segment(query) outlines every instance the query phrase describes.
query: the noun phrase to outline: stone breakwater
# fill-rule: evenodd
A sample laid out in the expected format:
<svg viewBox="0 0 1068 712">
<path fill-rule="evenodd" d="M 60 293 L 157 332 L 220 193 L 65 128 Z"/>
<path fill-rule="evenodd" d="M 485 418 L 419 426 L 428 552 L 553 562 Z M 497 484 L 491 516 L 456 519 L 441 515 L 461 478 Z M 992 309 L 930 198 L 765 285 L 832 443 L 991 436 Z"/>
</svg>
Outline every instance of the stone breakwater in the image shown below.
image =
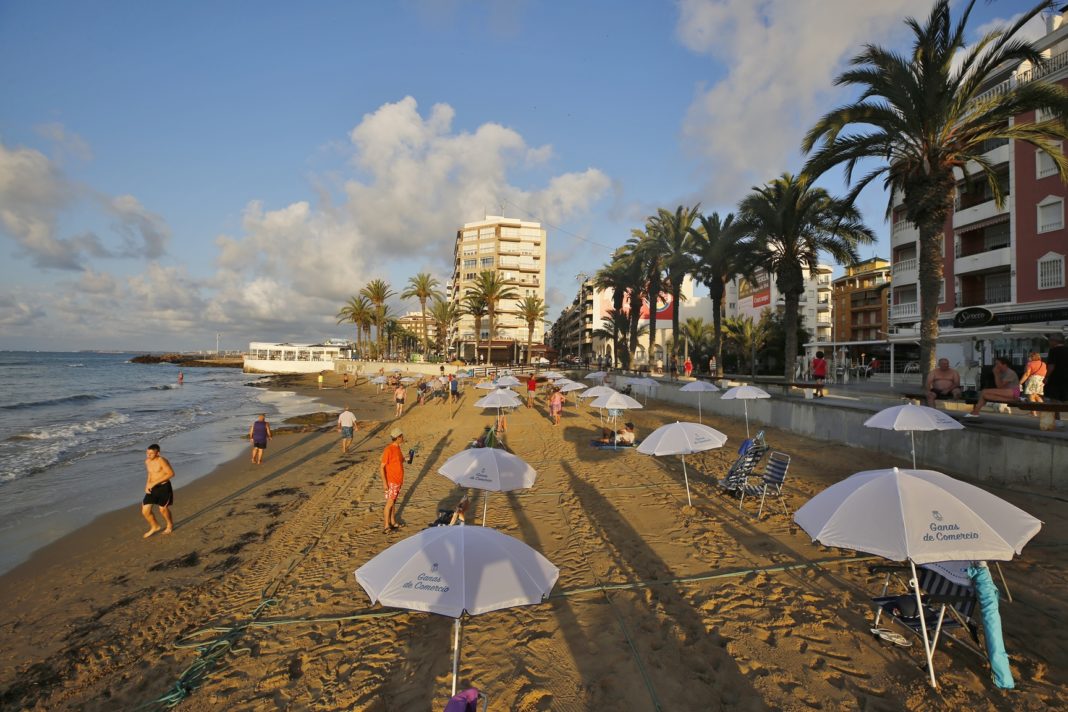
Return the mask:
<svg viewBox="0 0 1068 712">
<path fill-rule="evenodd" d="M 146 354 L 134 357 L 130 361 L 134 363 L 149 364 L 168 363 L 185 367 L 224 367 L 241 368 L 243 364 L 243 358 L 239 356 L 235 357 L 226 357 L 212 358 L 186 354 L 173 353 L 165 354 Z"/>
</svg>

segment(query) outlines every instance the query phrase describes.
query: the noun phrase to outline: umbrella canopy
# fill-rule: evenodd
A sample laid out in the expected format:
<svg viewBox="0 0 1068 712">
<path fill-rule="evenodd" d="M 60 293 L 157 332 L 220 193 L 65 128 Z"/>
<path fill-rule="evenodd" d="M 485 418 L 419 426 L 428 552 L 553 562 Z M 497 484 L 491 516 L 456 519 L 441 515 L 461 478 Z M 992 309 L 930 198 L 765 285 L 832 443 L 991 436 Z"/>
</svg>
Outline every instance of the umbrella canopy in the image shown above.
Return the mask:
<svg viewBox="0 0 1068 712">
<path fill-rule="evenodd" d="M 730 388 L 724 392 L 721 398 L 726 400 L 735 399 L 757 399 L 770 398 L 770 394 L 757 386 L 743 385 Z"/>
<path fill-rule="evenodd" d="M 584 389 L 588 388 L 584 385 L 576 382 L 569 381 L 558 386 L 562 392 L 566 393 Z"/>
<path fill-rule="evenodd" d="M 654 456 L 671 455 L 681 455 L 683 466 L 688 505 L 692 506 L 685 455 L 722 447 L 727 441 L 726 435 L 710 427 L 690 422 L 674 422 L 660 427 L 647 436 L 638 447 L 638 452 Z"/>
<path fill-rule="evenodd" d="M 499 377 L 496 382 L 498 386 L 505 387 L 512 387 L 520 385 L 520 381 L 516 377 L 509 375 Z"/>
<path fill-rule="evenodd" d="M 356 579 L 374 602 L 384 605 L 439 614 L 456 618 L 465 613 L 475 615 L 515 606 L 541 602 L 548 595 L 559 575 L 559 569 L 538 552 L 519 540 L 489 528 L 468 526 L 440 526 L 426 529 L 391 546 L 355 571 Z"/>
<path fill-rule="evenodd" d="M 384 376 L 377 376 L 370 379 L 370 383 L 377 384 L 381 385 L 387 383 L 388 379 Z"/>
<path fill-rule="evenodd" d="M 400 379 L 400 382 L 405 384 L 409 384 L 414 382 L 418 379 L 415 378 L 406 376 Z"/>
<path fill-rule="evenodd" d="M 690 422 L 676 422 L 662 426 L 646 436 L 637 449 L 640 453 L 657 456 L 691 454 L 721 447 L 727 442 L 728 436 L 710 427 Z"/>
<path fill-rule="evenodd" d="M 916 467 L 915 442 L 913 431 L 952 430 L 959 430 L 964 429 L 963 425 L 942 411 L 928 407 L 909 404 L 883 409 L 864 422 L 864 426 L 868 427 L 899 431 L 909 431 L 912 445 L 911 451 L 914 470 Z"/>
<path fill-rule="evenodd" d="M 462 487 L 471 487 L 489 491 L 508 491 L 533 487 L 537 475 L 536 471 L 522 459 L 504 450 L 493 448 L 471 448 L 462 451 L 451 457 L 439 468 L 438 472 Z"/>
<path fill-rule="evenodd" d="M 619 392 L 610 387 L 601 385 L 603 386 L 596 386 L 589 388 L 582 393 L 579 397 L 586 398 L 596 398 L 605 395 L 617 394 Z"/>
<path fill-rule="evenodd" d="M 519 540 L 484 527 L 440 526 L 426 529 L 388 548 L 355 571 L 356 579 L 373 601 L 385 605 L 454 617 L 453 695 L 457 684 L 461 617 L 464 612 L 473 615 L 516 606 L 539 603 L 546 598 L 559 577 L 559 569 L 538 552 Z"/>
<path fill-rule="evenodd" d="M 678 390 L 686 392 L 716 392 L 720 389 L 710 382 L 697 380 L 683 386 Z"/>
<path fill-rule="evenodd" d="M 548 379 L 557 379 L 564 378 L 564 375 L 558 372 L 554 371 L 548 371 L 540 373 L 540 375 Z"/>
<path fill-rule="evenodd" d="M 475 384 L 475 389 L 490 390 L 497 390 L 498 388 L 496 383 L 492 381 L 486 381 Z"/>
<path fill-rule="evenodd" d="M 603 371 L 595 371 L 593 372 L 587 373 L 583 380 L 602 380 L 606 375 L 607 377 L 607 372 Z"/>
<path fill-rule="evenodd" d="M 499 389 L 485 396 L 474 403 L 474 407 L 485 408 L 493 408 L 512 407 L 521 405 L 520 399 L 514 392 L 504 389 Z"/>
<path fill-rule="evenodd" d="M 643 408 L 643 405 L 635 399 L 622 393 L 615 392 L 601 395 L 591 402 L 591 407 L 611 409 L 638 409 Z M 595 389 L 589 389 L 582 395 L 587 396 L 589 391 Z"/>
<path fill-rule="evenodd" d="M 825 545 L 869 552 L 894 561 L 910 560 L 917 564 L 958 560 L 1010 560 L 1041 529 L 1041 522 L 1021 509 L 975 486 L 931 470 L 893 469 L 861 472 L 833 485 L 811 499 L 795 513 L 794 519 L 813 539 Z"/>
</svg>

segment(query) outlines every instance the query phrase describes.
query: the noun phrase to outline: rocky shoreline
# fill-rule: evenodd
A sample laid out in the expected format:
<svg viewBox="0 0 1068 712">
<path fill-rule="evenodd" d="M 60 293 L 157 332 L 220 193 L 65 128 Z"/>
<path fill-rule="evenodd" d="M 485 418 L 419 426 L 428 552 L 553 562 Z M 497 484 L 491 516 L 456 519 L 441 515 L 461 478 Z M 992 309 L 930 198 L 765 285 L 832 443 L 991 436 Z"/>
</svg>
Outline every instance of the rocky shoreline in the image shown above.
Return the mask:
<svg viewBox="0 0 1068 712">
<path fill-rule="evenodd" d="M 151 364 L 168 363 L 185 367 L 220 367 L 243 368 L 243 357 L 229 357 L 207 358 L 196 355 L 173 353 L 166 354 L 144 354 L 130 359 L 131 363 Z"/>
</svg>

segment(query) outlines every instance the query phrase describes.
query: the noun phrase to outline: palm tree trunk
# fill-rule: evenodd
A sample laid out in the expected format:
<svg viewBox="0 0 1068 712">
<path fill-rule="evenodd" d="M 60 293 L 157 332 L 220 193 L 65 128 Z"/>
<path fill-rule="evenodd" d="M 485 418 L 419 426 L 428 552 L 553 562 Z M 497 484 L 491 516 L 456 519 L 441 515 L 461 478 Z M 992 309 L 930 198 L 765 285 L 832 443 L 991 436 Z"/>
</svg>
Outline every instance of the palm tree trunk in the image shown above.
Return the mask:
<svg viewBox="0 0 1068 712">
<path fill-rule="evenodd" d="M 942 222 L 936 226 L 928 224 L 920 228 L 920 254 L 918 278 L 920 290 L 920 368 L 923 379 L 935 367 L 938 336 L 938 299 L 943 277 L 942 264 L 942 241 L 939 236 L 942 230 Z"/>
<path fill-rule="evenodd" d="M 487 368 L 491 365 L 492 353 L 492 344 L 494 336 L 495 324 L 495 311 L 492 307 L 487 310 L 487 314 L 489 322 L 489 336 L 486 349 L 486 364 Z"/>
<path fill-rule="evenodd" d="M 655 284 L 651 284 L 648 295 L 649 307 L 649 339 L 648 356 L 651 372 L 654 361 L 654 357 L 656 340 L 656 326 L 657 316 L 656 311 L 659 294 L 659 280 Z"/>
<path fill-rule="evenodd" d="M 420 298 L 422 331 L 422 337 L 424 360 L 426 359 L 429 349 L 428 328 L 426 320 L 426 298 Z"/>
<path fill-rule="evenodd" d="M 785 341 L 784 366 L 784 378 L 787 383 L 792 382 L 797 355 L 798 345 L 797 330 L 799 303 L 799 294 L 789 292 L 784 295 L 784 303 L 785 307 L 784 318 Z"/>
<path fill-rule="evenodd" d="M 527 351 L 526 355 L 527 357 L 526 362 L 527 366 L 531 366 L 531 353 L 533 333 L 534 329 L 531 325 L 528 329 Z"/>
<path fill-rule="evenodd" d="M 641 294 L 639 290 L 635 288 L 631 290 L 629 317 L 629 324 L 628 357 L 626 367 L 629 368 L 633 364 L 639 339 L 638 335 L 640 319 L 640 313 L 642 302 Z"/>
<path fill-rule="evenodd" d="M 715 296 L 711 298 L 713 306 L 714 337 L 713 352 L 715 360 L 715 373 L 710 373 L 710 377 L 717 378 L 722 368 L 723 359 L 722 354 L 723 349 L 722 326 L 722 318 L 721 314 L 722 300 L 721 296 Z"/>
<path fill-rule="evenodd" d="M 681 297 L 681 279 L 680 283 L 672 286 L 672 342 L 674 355 L 678 358 L 679 329 L 679 301 Z"/>
</svg>

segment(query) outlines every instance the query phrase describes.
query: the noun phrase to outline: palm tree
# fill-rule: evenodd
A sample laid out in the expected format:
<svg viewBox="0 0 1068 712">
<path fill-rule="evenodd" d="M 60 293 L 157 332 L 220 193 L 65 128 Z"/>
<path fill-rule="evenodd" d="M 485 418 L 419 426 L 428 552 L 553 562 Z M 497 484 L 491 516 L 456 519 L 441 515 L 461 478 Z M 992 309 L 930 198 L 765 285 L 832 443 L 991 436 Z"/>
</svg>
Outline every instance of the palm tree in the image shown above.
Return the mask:
<svg viewBox="0 0 1068 712">
<path fill-rule="evenodd" d="M 361 331 L 364 324 L 367 320 L 370 312 L 370 305 L 367 299 L 362 296 L 353 296 L 339 311 L 336 316 L 338 324 L 345 323 L 352 323 L 354 327 L 356 348 L 359 353 L 361 343 Z"/>
<path fill-rule="evenodd" d="M 441 295 L 437 288 L 440 284 L 438 280 L 427 273 L 420 273 L 408 279 L 408 288 L 400 295 L 402 299 L 417 299 L 420 305 L 422 325 L 422 335 L 424 354 L 428 349 L 428 336 L 426 307 L 428 300 Z"/>
<path fill-rule="evenodd" d="M 996 171 L 983 156 L 985 142 L 998 139 L 1018 139 L 1043 150 L 1054 162 L 1062 181 L 1068 181 L 1068 162 L 1056 141 L 1068 139 L 1068 91 L 1057 83 L 1036 81 L 1007 83 L 990 92 L 991 85 L 1009 68 L 1028 61 L 1038 69 L 1047 63 L 1040 53 L 1016 35 L 1033 17 L 1057 3 L 1042 1 L 1008 28 L 995 29 L 966 49 L 965 28 L 975 0 L 964 3 L 957 24 L 952 23 L 949 0 L 937 0 L 924 25 L 912 18 L 905 20 L 914 35 L 912 53 L 905 56 L 870 44 L 850 62 L 852 67 L 837 78 L 836 83 L 860 88 L 860 100 L 837 108 L 820 119 L 804 138 L 803 149 L 808 152 L 818 145 L 804 170 L 816 176 L 842 163 L 849 181 L 858 160 L 873 158 L 885 163 L 862 177 L 851 190 L 849 200 L 884 173 L 883 186 L 903 196 L 905 217 L 919 229 L 920 336 L 921 366 L 926 373 L 934 367 L 938 330 L 938 299 L 943 280 L 942 233 L 952 210 L 957 169 L 967 174 L 970 161 L 982 172 L 998 206 L 1003 198 Z M 1045 121 L 1019 121 L 1018 116 L 1041 108 L 1052 115 Z M 842 134 L 853 124 L 866 124 L 862 133 Z"/>
<path fill-rule="evenodd" d="M 482 319 L 488 314 L 488 306 L 484 296 L 474 291 L 468 290 L 462 300 L 462 312 L 473 317 L 474 321 L 475 339 L 475 357 L 477 362 L 478 343 L 481 337 L 481 333 Z"/>
<path fill-rule="evenodd" d="M 726 339 L 733 346 L 740 367 L 748 357 L 751 375 L 755 378 L 755 353 L 765 345 L 769 334 L 766 320 L 755 321 L 751 316 L 746 315 L 738 317 L 729 317 L 723 321 Z"/>
<path fill-rule="evenodd" d="M 635 287 L 628 278 L 627 252 L 625 248 L 619 248 L 613 254 L 612 260 L 598 271 L 594 277 L 593 284 L 598 289 L 612 291 L 612 309 L 610 313 L 623 317 L 628 322 L 622 330 L 613 330 L 610 337 L 601 336 L 596 334 L 599 338 L 611 338 L 613 345 L 613 351 L 614 357 L 619 355 L 621 345 L 628 331 L 629 318 L 624 312 L 623 307 L 628 291 Z M 629 352 L 623 360 L 624 368 L 629 368 Z"/>
<path fill-rule="evenodd" d="M 445 300 L 440 296 L 435 296 L 430 309 L 430 318 L 434 322 L 436 331 L 436 345 L 443 355 L 446 351 L 446 340 L 449 333 L 461 316 L 459 307 L 451 302 Z"/>
<path fill-rule="evenodd" d="M 723 301 L 726 291 L 726 284 L 744 271 L 749 261 L 744 250 L 743 235 L 736 227 L 733 214 L 729 213 L 722 220 L 717 212 L 707 216 L 698 216 L 699 226 L 691 229 L 693 254 L 695 263 L 695 277 L 707 287 L 713 308 L 713 323 L 712 327 L 713 349 L 718 373 L 709 375 L 714 377 L 722 373 L 722 315 Z"/>
<path fill-rule="evenodd" d="M 712 325 L 706 324 L 702 318 L 689 317 L 681 326 L 680 333 L 684 343 L 688 344 L 688 350 L 697 351 L 701 346 L 705 344 L 711 334 L 713 328 Z"/>
<path fill-rule="evenodd" d="M 682 284 L 685 278 L 693 272 L 695 266 L 692 254 L 692 237 L 690 229 L 699 215 L 700 204 L 691 208 L 679 205 L 673 213 L 664 209 L 659 209 L 656 219 L 657 227 L 656 235 L 661 249 L 665 278 L 672 300 L 672 333 L 673 353 L 678 358 L 680 308 Z"/>
<path fill-rule="evenodd" d="M 388 283 L 381 279 L 375 279 L 370 282 L 361 290 L 360 294 L 368 299 L 374 308 L 374 319 L 379 353 L 383 353 L 384 345 L 384 328 L 386 316 L 385 302 L 395 294 L 391 289 Z"/>
<path fill-rule="evenodd" d="M 502 276 L 496 271 L 485 270 L 479 273 L 472 291 L 484 299 L 486 306 L 486 313 L 489 324 L 489 340 L 487 344 L 486 363 L 488 367 L 492 362 L 492 342 L 495 335 L 498 306 L 500 301 L 517 299 L 520 295 L 514 288 L 506 284 Z"/>
<path fill-rule="evenodd" d="M 543 320 L 547 313 L 547 307 L 542 298 L 535 296 L 525 296 L 518 304 L 517 314 L 521 320 L 526 323 L 528 332 L 527 347 L 527 365 L 531 364 L 531 350 L 534 331 L 537 323 Z"/>
<path fill-rule="evenodd" d="M 755 263 L 775 276 L 777 286 L 785 301 L 784 322 L 786 333 L 786 352 L 784 356 L 784 378 L 792 381 L 798 348 L 797 329 L 800 297 L 804 292 L 805 268 L 811 272 L 817 268 L 821 251 L 826 252 L 839 263 L 852 263 L 857 261 L 856 244 L 875 242 L 874 233 L 863 223 L 859 210 L 851 203 L 833 198 L 825 189 L 812 187 L 807 176 L 796 176 L 786 173 L 747 196 L 739 205 L 739 229 L 752 240 L 750 251 Z"/>
<path fill-rule="evenodd" d="M 652 365 L 656 336 L 657 307 L 663 288 L 663 254 L 657 232 L 659 228 L 654 219 L 650 218 L 644 230 L 632 229 L 632 237 L 626 244 L 632 253 L 632 259 L 637 262 L 634 266 L 644 285 L 644 296 L 649 302 L 649 335 L 648 358 Z"/>
</svg>

